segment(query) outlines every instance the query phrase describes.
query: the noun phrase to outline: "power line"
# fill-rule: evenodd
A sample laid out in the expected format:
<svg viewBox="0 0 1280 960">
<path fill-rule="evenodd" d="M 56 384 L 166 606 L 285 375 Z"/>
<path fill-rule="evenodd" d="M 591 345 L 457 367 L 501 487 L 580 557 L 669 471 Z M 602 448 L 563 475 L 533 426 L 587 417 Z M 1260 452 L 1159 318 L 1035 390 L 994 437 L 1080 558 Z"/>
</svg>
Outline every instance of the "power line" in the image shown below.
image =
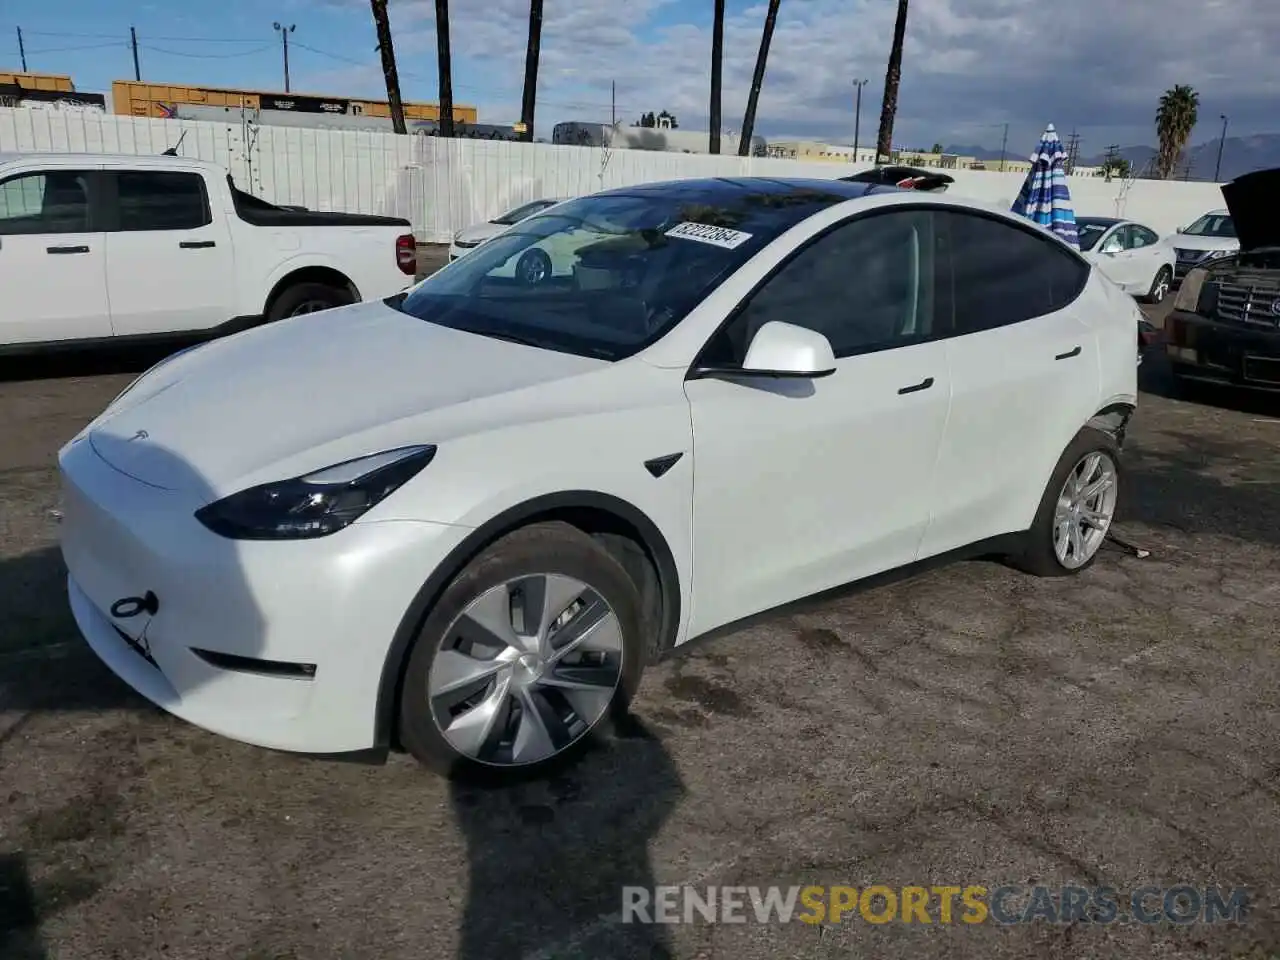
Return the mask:
<svg viewBox="0 0 1280 960">
<path fill-rule="evenodd" d="M 144 42 L 139 42 L 140 48 L 156 53 L 183 58 L 206 59 L 228 59 L 252 56 L 274 48 L 274 43 L 265 44 L 250 50 L 216 54 L 206 54 L 172 50 L 154 46 Z"/>
<path fill-rule="evenodd" d="M 151 36 L 147 39 L 173 43 L 260 43 L 260 38 L 252 38 L 172 36 Z M 24 30 L 24 36 L 39 36 L 63 39 L 119 39 L 120 35 L 99 33 L 59 32 Z"/>
<path fill-rule="evenodd" d="M 110 43 L 102 43 L 82 45 L 66 47 L 31 49 L 26 50 L 27 55 L 36 55 L 71 52 L 118 47 L 123 45 L 127 45 L 126 41 L 118 40 Z"/>
</svg>

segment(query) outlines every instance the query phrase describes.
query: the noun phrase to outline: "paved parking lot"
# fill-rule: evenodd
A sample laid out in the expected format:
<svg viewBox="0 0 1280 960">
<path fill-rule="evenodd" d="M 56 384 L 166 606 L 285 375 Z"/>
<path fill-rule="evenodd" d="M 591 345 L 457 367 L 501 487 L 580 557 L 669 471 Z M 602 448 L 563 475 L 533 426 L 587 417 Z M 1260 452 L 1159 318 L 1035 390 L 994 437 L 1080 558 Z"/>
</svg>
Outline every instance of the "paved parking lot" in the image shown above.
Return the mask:
<svg viewBox="0 0 1280 960">
<path fill-rule="evenodd" d="M 54 451 L 153 358 L 139 356 L 6 369 L 0 382 L 0 958 L 306 958 L 756 958 L 1273 957 L 1280 953 L 1280 644 L 1280 405 L 1208 392 L 1186 403 L 1147 393 L 1132 433 L 1121 534 L 1153 552 L 1146 560 L 1111 549 L 1080 579 L 1041 582 L 984 561 L 964 564 L 768 620 L 648 672 L 640 694 L 636 729 L 557 780 L 496 793 L 454 788 L 399 757 L 381 768 L 306 759 L 233 744 L 167 717 L 128 692 L 78 641 L 66 607 L 56 541 Z M 1107 885 L 1120 889 L 1181 883 L 1250 887 L 1256 908 L 1242 925 L 1060 925 L 868 924 L 855 915 L 842 924 L 625 926 L 616 922 L 622 884 Z M 1151 364 L 1144 375 L 1158 390 L 1162 372 Z"/>
</svg>

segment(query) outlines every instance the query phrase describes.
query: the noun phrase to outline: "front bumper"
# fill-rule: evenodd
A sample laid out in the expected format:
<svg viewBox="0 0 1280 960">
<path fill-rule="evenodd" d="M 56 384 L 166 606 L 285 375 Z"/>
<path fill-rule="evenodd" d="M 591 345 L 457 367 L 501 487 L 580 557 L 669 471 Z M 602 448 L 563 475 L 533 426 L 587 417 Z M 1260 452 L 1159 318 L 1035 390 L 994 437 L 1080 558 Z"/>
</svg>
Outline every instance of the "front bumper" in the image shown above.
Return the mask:
<svg viewBox="0 0 1280 960">
<path fill-rule="evenodd" d="M 1280 390 L 1280 330 L 1257 329 L 1222 323 L 1183 311 L 1173 311 L 1165 321 L 1165 350 L 1173 368 L 1178 375 L 1188 378 L 1263 390 Z"/>
<path fill-rule="evenodd" d="M 449 261 L 452 262 L 475 249 L 479 244 L 467 246 L 460 245 L 455 241 L 450 245 L 448 253 Z"/>
<path fill-rule="evenodd" d="M 67 566 L 70 605 L 80 631 L 104 663 L 139 693 L 174 715 L 218 734 L 260 746 L 305 753 L 345 753 L 375 748 L 375 715 L 382 670 L 394 634 L 422 583 L 469 530 L 444 524 L 402 521 L 358 523 L 330 537 L 298 542 L 244 542 L 220 538 L 195 521 L 193 498 L 150 487 L 113 469 L 82 439 L 66 447 L 59 458 L 63 485 L 62 553 Z M 113 604 L 149 592 L 160 601 L 154 615 L 128 616 Z"/>
</svg>

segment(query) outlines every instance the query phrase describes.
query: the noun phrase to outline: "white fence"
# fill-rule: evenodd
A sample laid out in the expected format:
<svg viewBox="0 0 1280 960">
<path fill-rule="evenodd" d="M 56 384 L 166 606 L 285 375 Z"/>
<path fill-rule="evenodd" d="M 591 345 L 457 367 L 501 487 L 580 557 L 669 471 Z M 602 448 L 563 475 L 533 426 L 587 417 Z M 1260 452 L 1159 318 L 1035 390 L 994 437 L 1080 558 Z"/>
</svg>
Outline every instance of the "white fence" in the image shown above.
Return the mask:
<svg viewBox="0 0 1280 960">
<path fill-rule="evenodd" d="M 421 241 L 447 241 L 457 229 L 496 215 L 524 201 L 542 197 L 568 197 L 641 182 L 704 176 L 764 175 L 833 178 L 856 172 L 861 166 L 764 158 L 749 158 L 411 136 L 380 133 L 125 117 L 112 115 L 0 108 L 0 150 L 158 154 L 180 142 L 181 155 L 217 162 L 232 172 L 237 184 L 273 202 L 304 205 L 312 209 L 397 215 L 409 219 Z M 1174 181 L 1124 181 L 1076 177 L 1069 182 L 1077 215 L 1126 216 L 1166 234 L 1223 202 L 1217 185 Z M 1024 179 L 1018 174 L 955 170 L 952 193 L 1008 207 Z"/>
</svg>

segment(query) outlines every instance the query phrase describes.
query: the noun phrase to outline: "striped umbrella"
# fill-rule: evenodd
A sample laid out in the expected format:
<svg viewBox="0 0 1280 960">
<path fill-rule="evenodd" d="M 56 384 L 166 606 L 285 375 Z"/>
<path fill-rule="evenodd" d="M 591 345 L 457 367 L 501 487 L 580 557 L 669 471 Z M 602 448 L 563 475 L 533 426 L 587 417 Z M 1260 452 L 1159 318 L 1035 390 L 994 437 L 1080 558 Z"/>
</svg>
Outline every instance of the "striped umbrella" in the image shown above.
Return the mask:
<svg viewBox="0 0 1280 960">
<path fill-rule="evenodd" d="M 1053 124 L 1049 124 L 1030 159 L 1032 165 L 1020 192 L 1011 209 L 1015 212 L 1050 230 L 1075 247 L 1079 247 L 1077 228 L 1068 188 L 1065 167 L 1066 155 Z"/>
</svg>

